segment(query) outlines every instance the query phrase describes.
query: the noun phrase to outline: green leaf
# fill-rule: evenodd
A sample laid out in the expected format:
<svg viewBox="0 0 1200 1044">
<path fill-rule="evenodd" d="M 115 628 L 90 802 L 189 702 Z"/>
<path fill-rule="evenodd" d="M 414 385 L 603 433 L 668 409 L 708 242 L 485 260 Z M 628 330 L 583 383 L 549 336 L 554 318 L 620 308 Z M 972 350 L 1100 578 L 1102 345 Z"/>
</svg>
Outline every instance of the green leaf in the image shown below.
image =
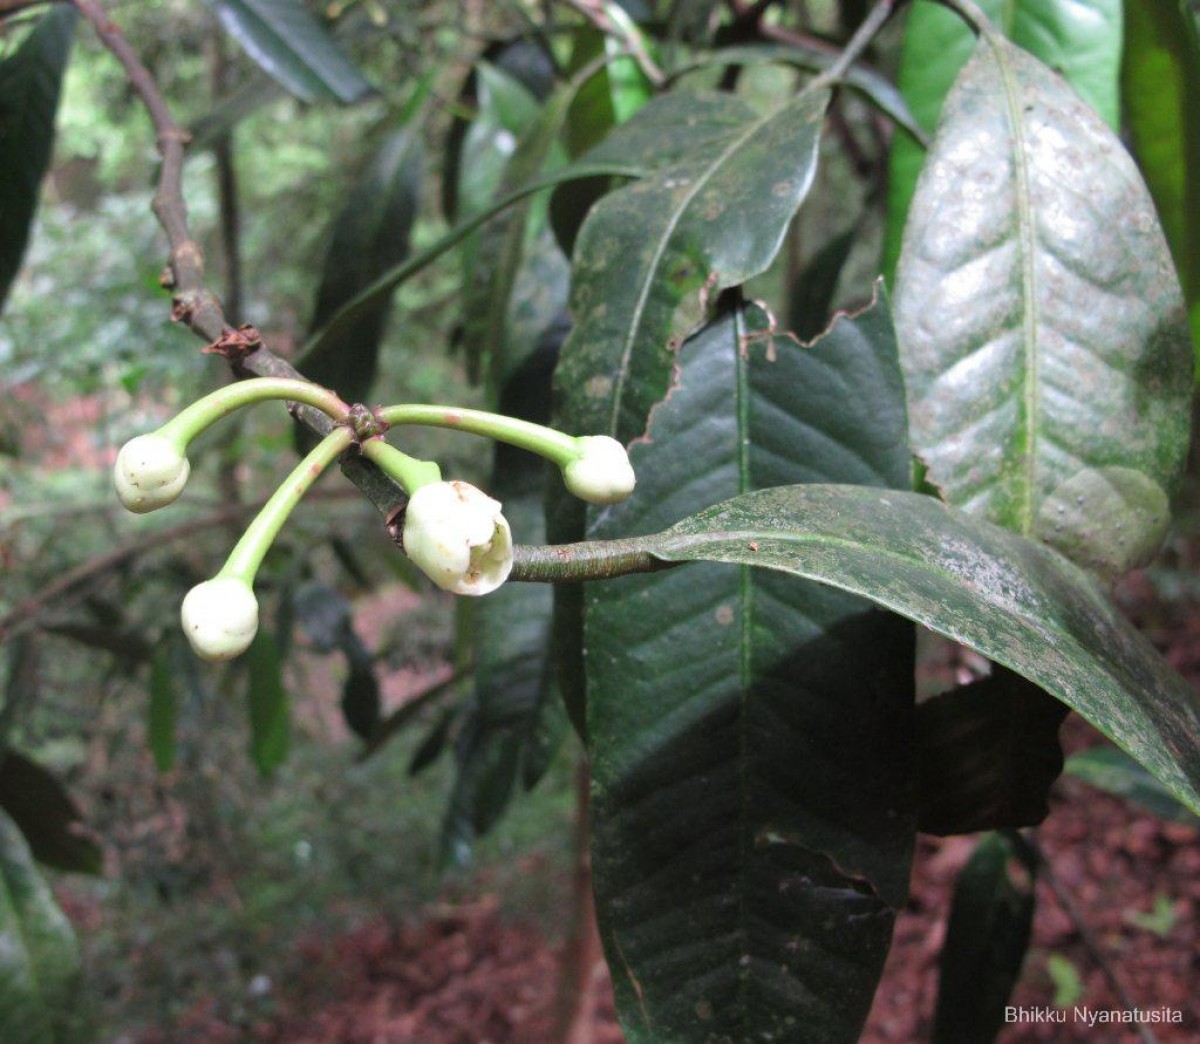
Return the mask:
<svg viewBox="0 0 1200 1044">
<path fill-rule="evenodd" d="M 416 218 L 424 161 L 419 119 L 389 136 L 352 189 L 334 227 L 326 259 L 310 329 L 320 330 L 337 311 L 381 274 L 408 257 L 411 232 Z M 378 299 L 301 356 L 296 364 L 308 378 L 336 390 L 348 402 L 366 401 L 376 373 L 379 349 L 390 310 L 390 295 Z"/>
<path fill-rule="evenodd" d="M 628 1041 L 854 1039 L 866 1016 L 889 943 L 894 914 L 905 902 L 914 825 L 912 743 L 913 634 L 911 628 L 852 597 L 757 570 L 701 567 L 586 586 L 587 723 L 593 782 L 593 869 L 599 921 Z M 647 438 L 631 447 L 640 487 L 628 502 L 605 509 L 594 526 L 597 535 L 642 531 L 738 489 L 831 477 L 908 486 L 909 474 L 902 389 L 888 313 L 882 304 L 852 321 L 843 320 L 812 350 L 770 340 L 728 299 L 715 319 L 681 348 L 669 396 L 653 410 Z"/>
<path fill-rule="evenodd" d="M 1149 560 L 1167 530 L 1167 500 L 1179 482 L 1188 446 L 1193 357 L 1179 288 L 1149 195 L 1131 158 L 1105 125 L 1048 69 L 1004 40 L 993 36 L 983 42 L 951 91 L 910 215 L 897 279 L 896 318 L 906 376 L 915 448 L 949 501 L 1026 535 L 1037 536 L 1105 576 L 1119 573 Z"/>
<path fill-rule="evenodd" d="M 508 374 L 536 347 L 536 336 L 565 306 L 567 264 L 546 232 L 545 207 L 534 209 L 535 197 L 530 195 L 496 217 L 478 233 L 478 251 L 469 267 L 463 302 L 463 346 L 471 368 L 478 370 L 483 359 L 488 359 L 488 385 L 491 399 L 498 395 Z M 556 89 L 517 146 L 505 168 L 498 189 L 504 195 L 555 166 L 556 145 L 570 106 L 580 85 L 575 81 Z M 538 329 L 523 329 L 512 314 L 518 301 L 518 288 L 524 301 L 539 318 L 534 324 Z M 538 286 L 528 286 L 528 274 L 535 272 Z M 527 242 L 534 249 L 526 267 Z"/>
<path fill-rule="evenodd" d="M 67 4 L 51 8 L 13 53 L 0 62 L 0 312 L 22 261 L 38 202 L 41 183 L 50 161 L 55 134 L 55 120 L 62 79 L 69 56 L 76 16 L 75 10 Z"/>
<path fill-rule="evenodd" d="M 940 980 L 933 1036 L 934 1044 L 992 1044 L 1005 1022 L 1005 1010 L 1028 949 L 1035 906 L 1036 857 L 1018 835 L 992 833 L 982 839 L 956 881 L 946 938 L 940 957 Z"/>
<path fill-rule="evenodd" d="M 1071 756 L 1064 765 L 1064 773 L 1074 776 L 1099 789 L 1132 802 L 1161 818 L 1200 827 L 1200 819 L 1175 799 L 1165 787 L 1139 764 L 1118 748 L 1105 746 L 1096 746 Z"/>
<path fill-rule="evenodd" d="M 1068 709 L 1025 678 L 997 667 L 989 677 L 939 695 L 918 705 L 916 717 L 920 772 L 918 826 L 922 832 L 941 835 L 1030 826 L 1040 823 L 1049 812 L 1049 790 L 1063 769 L 1063 756 L 1057 733 Z"/>
<path fill-rule="evenodd" d="M 250 751 L 255 765 L 264 777 L 268 776 L 285 760 L 289 746 L 289 712 L 288 701 L 282 678 L 282 667 L 274 640 L 269 634 L 260 630 L 244 657 L 248 673 L 247 682 L 247 703 L 251 735 Z"/>
<path fill-rule="evenodd" d="M 0 764 L 0 806 L 22 832 L 31 847 L 35 859 L 47 866 L 71 872 L 98 874 L 102 871 L 102 851 L 95 841 L 79 832 L 83 820 L 79 810 L 59 780 L 49 771 L 15 750 L 8 750 Z"/>
<path fill-rule="evenodd" d="M 176 752 L 177 695 L 174 680 L 176 649 L 172 643 L 163 643 L 156 647 L 152 662 L 149 687 L 149 703 L 147 721 L 147 738 L 158 772 L 169 772 L 174 767 Z"/>
<path fill-rule="evenodd" d="M 290 92 L 304 101 L 333 100 L 348 104 L 358 101 L 374 89 L 345 55 L 325 28 L 300 0 L 208 0 L 222 25 L 264 72 Z"/>
<path fill-rule="evenodd" d="M 570 305 L 577 322 L 565 347 L 556 380 L 563 397 L 562 419 L 571 430 L 610 434 L 625 442 L 645 432 L 648 410 L 666 393 L 675 347 L 696 326 L 719 290 L 737 285 L 769 267 L 792 217 L 812 184 L 822 121 L 829 97 L 827 91 L 806 91 L 767 115 L 755 116 L 745 103 L 729 95 L 675 91 L 652 102 L 585 158 L 595 161 L 620 156 L 655 165 L 654 174 L 606 196 L 590 212 L 576 244 Z"/>
<path fill-rule="evenodd" d="M 378 306 L 380 299 L 389 298 L 396 288 L 416 273 L 421 271 L 465 239 L 486 222 L 528 196 L 570 180 L 604 175 L 638 177 L 644 172 L 642 168 L 625 161 L 608 159 L 595 163 L 582 161 L 564 170 L 557 171 L 527 184 L 496 201 L 484 210 L 465 219 L 420 253 L 386 270 L 339 308 L 321 328 L 311 335 L 304 348 L 305 353 L 320 353 L 324 343 L 337 338 L 363 314 Z"/>
<path fill-rule="evenodd" d="M 0 1037 L 9 1044 L 54 1044 L 82 1038 L 77 1024 L 81 965 L 77 943 L 69 922 L 55 901 L 51 890 L 34 865 L 29 849 L 19 831 L 7 816 L 0 813 Z"/>
<path fill-rule="evenodd" d="M 1182 282 L 1188 305 L 1194 347 L 1200 353 L 1200 41 L 1193 11 L 1180 0 L 1145 0 L 1124 3 L 1125 48 L 1122 69 L 1122 89 L 1128 127 L 1135 153 L 1156 206 Z"/>
<path fill-rule="evenodd" d="M 1056 552 L 925 496 L 852 487 L 811 485 L 752 492 L 702 512 L 653 537 L 631 540 L 625 549 L 646 551 L 668 561 L 716 561 L 781 570 L 860 594 L 970 648 L 1024 676 L 1069 705 L 1151 771 L 1188 807 L 1200 812 L 1200 697 L 1114 608 L 1096 582 Z"/>
<path fill-rule="evenodd" d="M 977 0 L 980 7 L 1004 35 L 1062 75 L 1080 95 L 1114 130 L 1120 126 L 1118 75 L 1122 49 L 1121 0 Z M 920 126 L 932 132 L 948 91 L 975 48 L 974 34 L 961 18 L 934 0 L 916 0 L 908 14 L 902 59 L 897 78 L 900 91 Z M 883 270 L 889 277 L 895 272 L 907 212 L 925 157 L 924 147 L 912 135 L 898 131 L 890 156 L 888 180 L 888 211 Z"/>
</svg>

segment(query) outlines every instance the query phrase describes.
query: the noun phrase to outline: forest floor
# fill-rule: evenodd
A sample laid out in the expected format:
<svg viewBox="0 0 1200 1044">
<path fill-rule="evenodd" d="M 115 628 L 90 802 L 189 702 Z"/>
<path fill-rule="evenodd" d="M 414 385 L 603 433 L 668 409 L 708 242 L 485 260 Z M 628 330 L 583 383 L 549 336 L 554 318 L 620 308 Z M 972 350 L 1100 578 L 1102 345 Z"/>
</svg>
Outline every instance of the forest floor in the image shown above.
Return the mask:
<svg viewBox="0 0 1200 1044">
<path fill-rule="evenodd" d="M 610 980 L 602 961 L 595 964 L 583 995 L 568 993 L 565 1012 L 560 988 L 563 948 L 530 923 L 504 915 L 484 879 L 470 902 L 446 903 L 403 922 L 374 919 L 334 939 L 304 939 L 294 948 L 289 984 L 274 1016 L 250 1028 L 229 1026 L 201 1004 L 164 1035 L 149 1034 L 142 1043 L 253 1040 L 283 1044 L 504 1044 L 569 1040 L 571 1044 L 616 1044 L 624 1039 L 615 1021 Z M 1132 1006 L 1180 1014 L 1182 1024 L 1148 1026 L 1157 1041 L 1200 1040 L 1200 832 L 1183 824 L 1166 822 L 1066 776 L 1054 786 L 1050 815 L 1035 834 L 1050 870 L 1039 878 L 1033 939 L 1012 1005 L 1062 1014 L 1063 1022 L 1026 1018 L 1003 1029 L 1000 1041 L 1133 1041 L 1150 1039 L 1128 1027 L 1088 1025 L 1075 1011 L 1125 1012 Z M 924 838 L 919 839 L 909 905 L 897 921 L 895 942 L 862 1040 L 869 1044 L 929 1041 L 937 995 L 938 965 L 955 878 L 974 848 L 976 837 Z M 1185 599 L 1164 607 L 1145 580 L 1133 580 L 1123 594 L 1127 609 L 1194 684 L 1200 679 L 1200 612 Z M 1106 741 L 1074 715 L 1061 731 L 1067 754 Z"/>
</svg>

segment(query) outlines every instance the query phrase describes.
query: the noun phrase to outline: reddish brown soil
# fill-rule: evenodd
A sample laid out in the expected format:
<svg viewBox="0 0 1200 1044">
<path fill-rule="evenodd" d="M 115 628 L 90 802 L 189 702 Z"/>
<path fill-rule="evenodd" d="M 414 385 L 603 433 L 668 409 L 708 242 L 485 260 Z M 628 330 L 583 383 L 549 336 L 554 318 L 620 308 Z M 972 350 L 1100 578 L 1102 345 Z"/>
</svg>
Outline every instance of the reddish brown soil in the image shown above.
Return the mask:
<svg viewBox="0 0 1200 1044">
<path fill-rule="evenodd" d="M 533 926 L 504 921 L 492 899 L 431 911 L 422 919 L 398 925 L 376 920 L 333 941 L 305 940 L 295 951 L 296 968 L 281 1017 L 252 1029 L 250 1039 L 277 1044 L 540 1044 L 561 1039 L 557 989 L 561 956 Z M 1052 813 L 1037 838 L 1073 911 L 1045 881 L 1039 883 L 1034 939 L 1012 1004 L 1028 1009 L 1052 1010 L 1055 989 L 1046 969 L 1046 957 L 1055 953 L 1075 965 L 1084 989 L 1077 1003 L 1094 1009 L 1165 1008 L 1181 1012 L 1183 1025 L 1149 1026 L 1161 1042 L 1200 1039 L 1200 834 L 1190 828 L 1160 821 L 1070 779 L 1059 782 Z M 937 988 L 937 967 L 954 879 L 973 849 L 975 837 L 920 840 L 909 908 L 898 921 L 893 949 L 863 1039 L 868 1044 L 929 1041 Z M 608 979 L 601 964 L 583 1001 L 576 1005 L 573 1044 L 620 1044 Z M 1068 1006 L 1065 1023 L 1017 1022 L 1003 1030 L 1000 1041 L 1137 1041 L 1135 1032 L 1077 1022 Z M 199 1008 L 166 1036 L 145 1038 L 145 1044 L 170 1041 L 231 1041 L 248 1039 Z M 1164 935 L 1138 925 L 1133 918 L 1150 910 L 1159 894 L 1170 898 L 1173 917 Z M 1073 717 L 1064 728 L 1065 747 L 1072 751 L 1099 741 L 1087 725 Z"/>
</svg>

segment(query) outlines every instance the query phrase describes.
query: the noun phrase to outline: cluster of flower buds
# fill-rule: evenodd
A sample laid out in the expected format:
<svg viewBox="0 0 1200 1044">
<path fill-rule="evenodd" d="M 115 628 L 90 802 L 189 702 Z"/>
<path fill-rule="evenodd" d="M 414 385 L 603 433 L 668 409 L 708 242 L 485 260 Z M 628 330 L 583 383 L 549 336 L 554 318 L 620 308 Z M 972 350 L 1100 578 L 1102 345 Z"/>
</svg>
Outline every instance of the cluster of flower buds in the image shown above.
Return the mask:
<svg viewBox="0 0 1200 1044">
<path fill-rule="evenodd" d="M 222 416 L 251 403 L 280 398 L 324 410 L 336 426 L 297 466 L 251 523 L 216 576 L 191 589 L 180 608 L 184 632 L 197 655 L 210 660 L 228 660 L 246 651 L 257 633 L 259 613 L 253 585 L 259 566 L 290 512 L 319 475 L 357 441 L 350 407 L 331 391 L 305 381 L 276 378 L 256 378 L 230 385 L 199 400 L 154 432 L 134 438 L 120 450 L 114 468 L 114 484 L 121 503 L 129 510 L 141 514 L 169 505 L 179 497 L 191 471 L 186 454 L 191 440 Z M 412 458 L 373 434 L 359 444 L 360 451 L 400 484 L 408 496 L 402 529 L 403 550 L 438 587 L 462 595 L 483 595 L 498 588 L 507 578 L 513 565 L 513 536 L 498 502 L 467 482 L 442 480 L 437 464 Z M 457 429 L 509 443 L 542 455 L 560 467 L 567 489 L 574 495 L 594 504 L 613 504 L 632 494 L 636 479 L 623 445 L 608 436 L 573 437 L 543 426 L 488 412 L 406 403 L 373 411 L 384 427 L 415 424 Z"/>
</svg>

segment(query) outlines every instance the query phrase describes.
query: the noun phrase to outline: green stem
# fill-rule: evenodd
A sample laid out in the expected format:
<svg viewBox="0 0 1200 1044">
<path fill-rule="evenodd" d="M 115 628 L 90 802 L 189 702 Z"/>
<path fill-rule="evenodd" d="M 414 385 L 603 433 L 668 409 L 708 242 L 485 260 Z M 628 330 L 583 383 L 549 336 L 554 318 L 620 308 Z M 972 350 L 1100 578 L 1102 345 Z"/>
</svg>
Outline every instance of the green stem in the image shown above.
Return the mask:
<svg viewBox="0 0 1200 1044">
<path fill-rule="evenodd" d="M 625 575 L 660 571 L 683 564 L 657 558 L 648 550 L 644 538 L 591 541 L 557 545 L 519 545 L 514 548 L 514 560 L 509 580 L 531 582 L 554 582 L 610 579 Z"/>
<path fill-rule="evenodd" d="M 266 553 L 293 509 L 314 482 L 335 459 L 352 445 L 354 437 L 349 428 L 341 426 L 324 438 L 298 465 L 277 489 L 245 531 L 216 577 L 235 577 L 251 585 Z"/>
<path fill-rule="evenodd" d="M 225 416 L 244 406 L 267 400 L 289 400 L 312 406 L 327 414 L 336 422 L 344 422 L 349 414 L 349 407 L 332 391 L 308 381 L 296 379 L 263 377 L 239 381 L 216 390 L 188 406 L 159 429 L 158 434 L 177 443 L 181 450 L 186 448 L 189 442 L 208 427 Z"/>
<path fill-rule="evenodd" d="M 363 455 L 377 465 L 382 471 L 400 484 L 410 497 L 418 488 L 441 480 L 440 469 L 436 463 L 415 458 L 406 454 L 385 442 L 382 437 L 373 437 L 363 442 L 361 448 Z"/>
<path fill-rule="evenodd" d="M 494 439 L 538 454 L 548 459 L 561 468 L 571 463 L 580 456 L 578 438 L 535 423 L 479 410 L 420 404 L 400 404 L 376 410 L 376 417 L 392 426 L 411 424 L 453 429 Z"/>
</svg>

